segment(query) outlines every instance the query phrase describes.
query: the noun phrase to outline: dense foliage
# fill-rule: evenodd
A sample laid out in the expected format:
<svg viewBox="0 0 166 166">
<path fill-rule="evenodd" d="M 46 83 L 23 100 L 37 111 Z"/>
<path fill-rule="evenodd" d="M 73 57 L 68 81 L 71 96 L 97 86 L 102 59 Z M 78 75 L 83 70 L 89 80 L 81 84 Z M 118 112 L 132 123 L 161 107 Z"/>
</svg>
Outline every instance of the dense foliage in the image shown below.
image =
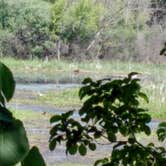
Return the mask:
<svg viewBox="0 0 166 166">
<path fill-rule="evenodd" d="M 79 59 L 102 58 L 135 59 L 133 60 L 155 60 L 161 44 L 165 38 L 166 31 L 165 20 L 165 1 L 142 0 L 140 1 L 121 0 L 115 1 L 111 0 L 107 1 L 103 0 L 99 1 L 95 0 L 28 0 L 30 1 L 23 0 L 0 0 L 0 56 L 12 56 L 22 58 L 52 58 L 54 57 L 59 59 L 64 56 L 66 57 Z M 151 45 L 156 46 L 151 50 Z"/>
<path fill-rule="evenodd" d="M 26 166 L 33 165 L 30 163 L 32 163 L 38 166 L 45 166 L 45 163 L 37 147 L 32 147 L 32 149 L 29 148 L 29 144 L 25 129 L 22 122 L 18 119 L 17 119 L 13 116 L 11 111 L 6 108 L 6 102 L 8 102 L 12 97 L 14 93 L 15 87 L 15 82 L 12 73 L 9 68 L 2 63 L 0 63 L 0 164 L 3 166 L 13 166 L 19 162 L 21 162 L 21 166 Z"/>
<path fill-rule="evenodd" d="M 148 101 L 148 97 L 141 90 L 139 79 L 133 77 L 135 77 L 137 73 L 130 73 L 127 78 L 112 80 L 108 78 L 100 80 L 94 81 L 90 78 L 85 79 L 83 82 L 84 86 L 80 89 L 79 94 L 80 99 L 84 99 L 83 106 L 79 110 L 80 121 L 71 116 L 77 112 L 71 111 L 58 115 L 53 116 L 50 120 L 53 126 L 50 132 L 50 149 L 54 150 L 58 144 L 65 142 L 66 148 L 66 154 L 75 155 L 78 151 L 82 156 L 86 155 L 88 147 L 92 151 L 96 150 L 97 144 L 103 140 L 107 145 L 109 142 L 112 147 L 112 151 L 109 158 L 106 158 L 96 161 L 94 165 L 113 166 L 117 166 L 121 165 L 126 166 L 130 165 L 131 166 L 164 166 L 166 162 L 166 150 L 162 147 L 157 147 L 152 143 L 145 145 L 141 144 L 137 139 L 136 134 L 144 132 L 147 136 L 151 134 L 151 130 L 148 124 L 152 121 L 147 109 L 141 107 L 140 100 Z M 162 122 L 159 126 L 157 133 L 160 141 L 164 141 L 166 138 L 166 123 Z"/>
</svg>

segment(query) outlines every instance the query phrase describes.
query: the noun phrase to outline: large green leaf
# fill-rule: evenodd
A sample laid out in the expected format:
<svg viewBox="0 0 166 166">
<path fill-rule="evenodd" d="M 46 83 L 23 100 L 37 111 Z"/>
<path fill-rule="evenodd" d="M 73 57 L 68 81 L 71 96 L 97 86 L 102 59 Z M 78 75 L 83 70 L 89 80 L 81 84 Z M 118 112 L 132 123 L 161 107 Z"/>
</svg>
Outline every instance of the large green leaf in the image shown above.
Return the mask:
<svg viewBox="0 0 166 166">
<path fill-rule="evenodd" d="M 0 122 L 5 122 L 10 123 L 13 119 L 12 113 L 7 109 L 4 107 L 0 106 Z"/>
<path fill-rule="evenodd" d="M 46 166 L 45 162 L 37 147 L 33 146 L 35 147 L 32 147 L 32 148 L 29 152 L 25 159 L 22 161 L 21 166 Z"/>
<path fill-rule="evenodd" d="M 25 130 L 21 121 L 13 119 L 13 121 L 7 125 L 2 123 L 1 122 L 0 133 L 0 165 L 5 166 L 12 166 L 24 159 L 24 158 L 27 154 L 29 150 L 29 144 L 27 139 Z"/>
<path fill-rule="evenodd" d="M 0 61 L 0 90 L 1 94 L 0 95 L 1 103 L 5 102 L 2 100 L 2 96 L 4 96 L 7 102 L 8 101 L 12 98 L 12 97 L 14 93 L 15 87 L 15 83 L 12 73 L 9 68 L 2 63 Z"/>
</svg>

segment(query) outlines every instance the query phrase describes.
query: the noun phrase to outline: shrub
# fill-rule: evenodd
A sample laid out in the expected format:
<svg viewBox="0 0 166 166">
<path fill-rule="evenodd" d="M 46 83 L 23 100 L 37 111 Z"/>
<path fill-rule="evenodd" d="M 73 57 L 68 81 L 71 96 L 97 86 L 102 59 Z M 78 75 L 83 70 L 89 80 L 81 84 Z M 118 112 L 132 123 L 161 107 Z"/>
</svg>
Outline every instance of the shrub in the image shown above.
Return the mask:
<svg viewBox="0 0 166 166">
<path fill-rule="evenodd" d="M 138 73 L 130 73 L 127 78 L 112 80 L 108 78 L 100 80 L 94 81 L 90 78 L 86 78 L 83 82 L 84 86 L 80 89 L 79 94 L 80 99 L 84 99 L 83 106 L 79 110 L 80 122 L 71 116 L 76 112 L 72 111 L 58 115 L 53 116 L 49 121 L 54 125 L 50 131 L 50 149 L 54 150 L 57 145 L 65 141 L 66 149 L 66 153 L 73 155 L 79 152 L 82 156 L 86 155 L 88 149 L 93 151 L 96 150 L 98 140 L 104 140 L 110 143 L 112 146 L 110 157 L 96 161 L 94 165 L 113 166 L 117 166 L 121 165 L 126 166 L 130 165 L 135 166 L 144 166 L 145 164 L 149 166 L 165 166 L 166 160 L 166 150 L 162 147 L 156 147 L 152 142 L 145 146 L 137 140 L 136 133 L 144 132 L 147 136 L 151 134 L 151 130 L 148 124 L 151 122 L 151 117 L 147 112 L 148 110 L 140 106 L 140 99 L 142 99 L 146 102 L 148 102 L 148 97 L 141 91 L 141 87 L 139 83 L 139 79 L 133 77 Z M 166 138 L 166 123 L 161 123 L 157 132 L 160 141 L 164 141 Z"/>
<path fill-rule="evenodd" d="M 98 31 L 101 18 L 104 13 L 104 8 L 102 4 L 100 3 L 96 3 L 93 1 L 89 0 L 69 1 L 61 0 L 56 0 L 52 9 L 52 20 L 54 28 L 55 33 L 57 33 L 62 39 L 70 41 L 77 40 L 79 41 L 84 40 L 90 38 Z"/>
</svg>

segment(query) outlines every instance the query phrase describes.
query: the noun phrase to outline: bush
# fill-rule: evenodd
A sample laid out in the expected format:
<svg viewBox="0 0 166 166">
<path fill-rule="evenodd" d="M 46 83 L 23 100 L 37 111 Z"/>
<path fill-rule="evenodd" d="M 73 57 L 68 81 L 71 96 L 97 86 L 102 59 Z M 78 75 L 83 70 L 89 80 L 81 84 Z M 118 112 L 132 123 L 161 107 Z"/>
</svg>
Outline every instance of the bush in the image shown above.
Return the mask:
<svg viewBox="0 0 166 166">
<path fill-rule="evenodd" d="M 50 33 L 50 23 L 49 7 L 48 3 L 45 3 L 41 1 L 40 4 L 41 6 L 42 2 L 45 7 L 38 7 L 37 1 L 32 1 L 34 6 L 32 8 L 31 2 L 24 1 L 20 1 L 17 3 L 13 3 L 12 1 L 8 0 L 8 6 L 9 12 L 8 25 L 9 25 L 5 30 L 1 30 L 3 38 L 0 39 L 1 47 L 1 54 L 5 56 L 12 56 L 22 58 L 30 58 L 36 56 L 42 58 L 46 56 L 53 56 L 55 52 L 53 46 L 48 48 L 45 48 L 44 43 L 48 41 L 52 42 L 53 43 L 55 42 Z M 40 55 L 34 51 L 37 47 L 42 47 L 42 50 Z"/>
<path fill-rule="evenodd" d="M 166 160 L 166 150 L 162 147 L 156 147 L 152 142 L 145 146 L 138 141 L 135 134 L 144 132 L 147 136 L 151 134 L 151 130 L 148 124 L 152 121 L 147 109 L 141 107 L 140 100 L 141 99 L 148 103 L 148 97 L 141 91 L 141 87 L 139 83 L 139 79 L 133 77 L 138 73 L 130 73 L 127 78 L 113 80 L 109 79 L 105 79 L 94 81 L 90 78 L 86 78 L 83 82 L 84 86 L 80 89 L 79 94 L 80 99 L 84 99 L 83 106 L 79 110 L 80 121 L 79 121 L 71 116 L 76 112 L 72 111 L 58 115 L 53 116 L 49 121 L 54 125 L 50 131 L 50 150 L 54 150 L 57 145 L 65 141 L 66 149 L 66 153 L 73 155 L 78 152 L 81 155 L 86 155 L 88 149 L 93 151 L 96 150 L 98 140 L 99 141 L 104 140 L 104 143 L 108 142 L 112 145 L 110 157 L 106 157 L 103 159 L 96 161 L 94 165 L 111 166 L 117 166 L 121 165 L 126 166 L 130 165 L 133 166 L 144 166 L 145 164 L 149 166 L 165 166 Z M 160 124 L 157 133 L 160 141 L 164 141 L 166 138 L 166 122 Z"/>
<path fill-rule="evenodd" d="M 92 37 L 99 29 L 100 20 L 104 14 L 104 8 L 102 4 L 100 3 L 96 3 L 93 1 L 89 0 L 69 1 L 61 0 L 56 0 L 52 9 L 52 19 L 55 33 L 60 36 L 63 40 L 73 41 L 74 40 L 80 41 L 88 39 Z"/>
</svg>

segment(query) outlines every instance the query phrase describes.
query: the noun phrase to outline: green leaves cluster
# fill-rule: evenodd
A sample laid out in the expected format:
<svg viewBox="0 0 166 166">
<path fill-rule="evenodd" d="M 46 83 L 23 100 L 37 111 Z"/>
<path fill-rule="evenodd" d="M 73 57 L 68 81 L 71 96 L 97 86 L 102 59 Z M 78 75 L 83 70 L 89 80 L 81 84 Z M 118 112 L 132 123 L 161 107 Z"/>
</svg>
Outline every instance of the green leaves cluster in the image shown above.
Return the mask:
<svg viewBox="0 0 166 166">
<path fill-rule="evenodd" d="M 29 144 L 25 129 L 22 122 L 14 117 L 13 116 L 11 112 L 7 109 L 5 104 L 11 99 L 14 93 L 15 87 L 15 83 L 12 72 L 11 72 L 9 68 L 2 63 L 0 61 L 0 164 L 4 166 L 13 166 L 19 162 L 23 162 L 20 165 L 25 166 L 30 164 L 28 163 L 35 163 L 35 165 L 40 166 L 45 166 L 44 160 L 43 159 L 37 148 L 38 147 L 33 147 L 31 151 L 29 148 Z"/>
<path fill-rule="evenodd" d="M 79 0 L 73 1 L 67 0 L 56 0 L 52 9 L 52 17 L 53 25 L 55 33 L 63 39 L 66 40 L 70 41 L 75 40 L 84 40 L 90 38 L 96 33 L 99 28 L 99 25 L 102 15 L 104 15 L 104 8 L 102 4 L 97 2 L 97 3 L 91 0 Z"/>
<path fill-rule="evenodd" d="M 163 147 L 156 147 L 152 142 L 146 146 L 142 145 L 136 138 L 135 134 L 143 132 L 147 135 L 151 135 L 151 130 L 148 124 L 151 120 L 150 116 L 147 112 L 148 110 L 141 107 L 140 104 L 140 100 L 148 101 L 148 97 L 141 91 L 140 80 L 136 78 L 137 73 L 134 72 L 129 74 L 127 78 L 112 80 L 110 78 L 94 81 L 90 78 L 86 78 L 83 82 L 84 86 L 80 89 L 79 94 L 80 99 L 85 101 L 79 111 L 80 120 L 75 120 L 78 112 L 70 111 L 61 115 L 55 115 L 50 120 L 53 126 L 50 132 L 50 149 L 53 151 L 57 144 L 64 142 L 66 143 L 66 153 L 72 155 L 78 152 L 82 155 L 86 154 L 88 149 L 95 150 L 97 145 L 98 140 L 104 139 L 112 145 L 113 149 L 110 158 L 106 158 L 96 161 L 95 165 L 112 166 L 126 165 L 140 166 L 149 165 L 164 166 L 166 160 L 165 156 L 166 152 Z M 159 140 L 163 141 L 166 137 L 165 122 L 159 126 L 158 132 Z M 122 137 L 118 137 L 119 133 Z M 121 140 L 120 138 L 126 138 Z"/>
</svg>

